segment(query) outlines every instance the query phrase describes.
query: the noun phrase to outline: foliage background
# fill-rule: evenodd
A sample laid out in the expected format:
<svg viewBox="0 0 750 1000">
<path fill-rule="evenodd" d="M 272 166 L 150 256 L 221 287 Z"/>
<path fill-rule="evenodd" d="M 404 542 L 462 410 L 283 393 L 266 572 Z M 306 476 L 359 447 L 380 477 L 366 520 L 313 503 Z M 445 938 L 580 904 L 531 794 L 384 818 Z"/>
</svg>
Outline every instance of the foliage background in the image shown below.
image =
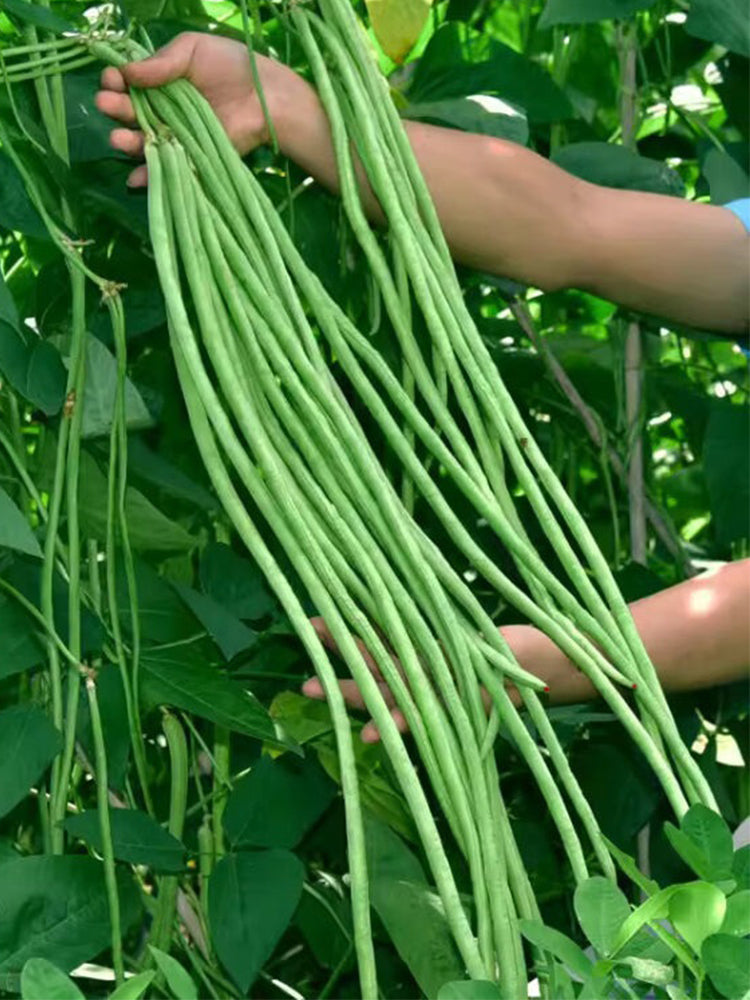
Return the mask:
<svg viewBox="0 0 750 1000">
<path fill-rule="evenodd" d="M 129 165 L 108 147 L 108 125 L 93 107 L 99 70 L 87 67 L 65 79 L 72 168 L 51 156 L 33 158 L 29 138 L 43 143 L 31 89 L 13 94 L 28 136 L 18 138 L 52 202 L 64 191 L 75 208 L 91 269 L 127 285 L 129 469 L 128 519 L 137 559 L 147 756 L 158 821 L 167 821 L 170 766 L 156 706 L 169 706 L 187 733 L 191 776 L 183 843 L 160 840 L 153 825 L 116 832 L 129 956 L 141 956 L 153 886 L 178 871 L 183 909 L 170 944 L 176 957 L 218 995 L 283 995 L 275 979 L 304 995 L 349 997 L 356 993 L 345 879 L 345 838 L 333 743 L 325 706 L 307 704 L 296 692 L 310 670 L 275 601 L 235 540 L 207 485 L 189 430 L 167 342 L 164 310 L 148 242 L 145 197 L 124 187 Z M 440 0 L 410 58 L 399 68 L 382 58 L 405 116 L 519 140 L 594 182 L 722 203 L 748 194 L 748 23 L 742 0 Z M 578 290 L 543 294 L 494 276 L 463 270 L 461 277 L 472 312 L 517 400 L 632 600 L 677 581 L 696 568 L 748 555 L 750 491 L 746 356 L 734 341 L 635 315 Z M 68 970 L 89 959 L 107 964 L 107 914 L 100 866 L 87 855 L 96 844 L 90 762 L 93 758 L 88 708 L 79 707 L 79 762 L 70 799 L 84 815 L 71 822 L 67 859 L 44 857 L 36 789 L 59 746 L 45 713 L 44 656 L 36 622 L 12 598 L 0 592 L 0 989 L 16 993 L 24 958 L 41 954 Z M 27 478 L 43 498 L 50 489 L 57 431 L 65 403 L 65 363 L 70 324 L 67 272 L 6 153 L 0 150 L 0 487 L 0 552 L 0 575 L 34 603 L 38 599 L 42 524 Z M 380 749 L 363 745 L 358 752 L 370 830 L 379 967 L 385 996 L 416 997 L 427 966 L 447 976 L 456 960 L 431 911 L 410 819 Z M 653 779 L 606 709 L 594 703 L 550 712 L 605 833 L 620 847 L 649 861 L 653 877 L 666 883 L 686 875 L 660 834 L 668 810 Z M 267 149 L 248 158 L 282 213 L 310 265 L 388 356 L 394 340 L 336 199 Z M 703 738 L 702 761 L 731 825 L 748 814 L 746 685 L 673 699 L 685 739 Z M 84 402 L 80 527 L 92 555 L 105 543 L 107 442 L 116 373 L 106 315 L 91 287 L 87 307 L 89 377 Z M 571 881 L 535 788 L 502 735 L 497 748 L 506 800 L 547 923 L 580 937 L 571 905 Z M 107 658 L 107 613 L 92 606 L 84 616 L 84 651 L 98 672 L 112 790 L 118 803 L 131 801 L 130 752 L 120 677 Z M 186 27 L 242 35 L 234 0 L 133 0 L 124 6 L 159 45 Z M 637 438 L 644 442 L 646 490 L 668 529 L 669 545 L 650 530 L 645 565 L 630 560 L 629 495 L 614 466 L 628 463 Z M 636 37 L 635 150 L 622 149 L 622 92 L 619 58 L 626 37 Z M 635 320 L 643 331 L 643 396 L 635 426 L 626 416 L 625 339 Z M 305 71 L 277 4 L 261 6 L 267 50 Z M 596 444 L 550 370 L 549 357 L 559 362 L 596 418 L 601 440 Z M 17 40 L 18 0 L 1 0 L 0 43 Z M 280 738 L 278 726 L 307 753 L 260 758 L 263 742 Z M 528 304 L 537 346 L 508 309 L 516 295 Z M 66 583 L 57 575 L 58 631 L 66 637 Z M 52 11 L 80 23 L 84 4 L 54 0 Z M 414 895 L 393 893 L 392 880 L 406 873 L 422 890 Z M 499 624 L 518 619 L 491 594 L 483 593 Z M 550 565 L 556 560 L 529 516 L 526 526 Z M 477 524 L 475 534 L 489 550 L 497 543 Z M 101 984 L 82 979 L 85 992 L 101 996 Z M 121 615 L 127 628 L 129 613 L 123 579 Z M 13 521 L 18 507 L 34 533 Z M 492 554 L 512 576 L 511 560 Z"/>
</svg>

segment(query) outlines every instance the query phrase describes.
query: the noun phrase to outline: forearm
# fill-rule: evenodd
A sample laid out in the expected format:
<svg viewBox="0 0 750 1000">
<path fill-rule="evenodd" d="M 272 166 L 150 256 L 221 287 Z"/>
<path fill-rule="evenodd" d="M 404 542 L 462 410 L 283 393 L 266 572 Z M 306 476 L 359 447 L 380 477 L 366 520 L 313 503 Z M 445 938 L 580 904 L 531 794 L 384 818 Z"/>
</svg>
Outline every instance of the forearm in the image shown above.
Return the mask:
<svg viewBox="0 0 750 1000">
<path fill-rule="evenodd" d="M 665 690 L 675 692 L 704 688 L 747 678 L 750 672 L 750 559 L 726 565 L 714 574 L 698 577 L 633 603 L 631 609 L 637 629 L 652 660 Z M 522 665 L 547 680 L 553 702 L 564 703 L 587 700 L 595 696 L 594 687 L 543 633 L 524 627 L 505 630 L 506 636 L 516 652 Z"/>
<path fill-rule="evenodd" d="M 749 238 L 740 221 L 727 210 L 660 195 L 598 187 L 577 179 L 539 155 L 515 143 L 409 121 L 404 125 L 435 203 L 451 252 L 459 262 L 550 290 L 570 286 L 583 288 L 621 304 L 700 327 L 746 334 L 750 301 Z M 327 120 L 315 92 L 309 89 L 302 100 L 296 100 L 281 131 L 283 151 L 330 189 L 338 191 L 338 176 Z M 377 221 L 380 209 L 360 169 L 360 185 L 366 210 Z"/>
</svg>

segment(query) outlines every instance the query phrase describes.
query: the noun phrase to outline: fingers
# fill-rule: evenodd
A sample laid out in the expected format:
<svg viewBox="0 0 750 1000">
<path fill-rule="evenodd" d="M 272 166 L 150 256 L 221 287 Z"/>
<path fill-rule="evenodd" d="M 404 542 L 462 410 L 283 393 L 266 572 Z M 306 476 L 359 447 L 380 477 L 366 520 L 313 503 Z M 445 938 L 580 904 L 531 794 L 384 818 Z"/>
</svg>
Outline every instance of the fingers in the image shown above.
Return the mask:
<svg viewBox="0 0 750 1000">
<path fill-rule="evenodd" d="M 374 722 L 371 719 L 363 728 L 360 735 L 363 742 L 368 743 L 374 743 L 380 741 L 380 734 Z M 405 718 L 399 709 L 393 708 L 391 711 L 391 715 L 400 733 L 404 734 L 408 732 L 408 725 Z"/>
<path fill-rule="evenodd" d="M 185 33 L 178 36 L 171 42 L 152 56 L 137 62 L 130 63 L 122 67 L 122 75 L 127 85 L 144 88 L 161 86 L 186 75 L 189 69 L 198 36 L 191 33 Z"/>
<path fill-rule="evenodd" d="M 96 94 L 95 103 L 98 110 L 104 114 L 126 125 L 132 126 L 137 123 L 135 112 L 130 98 L 126 93 L 106 89 L 100 91 Z"/>
<path fill-rule="evenodd" d="M 362 709 L 366 708 L 364 700 L 355 682 L 350 680 L 341 680 L 339 685 L 346 702 L 351 708 Z M 405 734 L 408 730 L 408 725 L 402 712 L 395 706 L 393 697 L 386 684 L 380 684 L 381 693 L 391 710 L 391 715 L 400 733 Z M 302 691 L 305 696 L 318 700 L 324 700 L 325 696 L 322 685 L 316 676 L 307 680 L 302 686 Z M 363 742 L 374 743 L 380 741 L 380 734 L 372 719 L 363 728 L 360 735 Z"/>
<path fill-rule="evenodd" d="M 120 70 L 114 67 L 107 67 L 102 72 L 100 80 L 100 85 L 103 90 L 108 90 L 122 93 L 126 91 L 127 87 L 124 79 Z"/>
<path fill-rule="evenodd" d="M 142 132 L 121 128 L 117 128 L 112 131 L 110 135 L 110 144 L 114 149 L 133 157 L 142 157 L 144 153 L 144 138 Z"/>
<path fill-rule="evenodd" d="M 148 178 L 147 168 L 145 164 L 143 164 L 133 170 L 127 180 L 127 186 L 130 188 L 142 188 L 147 186 Z"/>
<path fill-rule="evenodd" d="M 323 619 L 319 617 L 313 617 L 310 620 L 320 640 L 327 649 L 335 654 L 340 655 L 340 650 Z M 378 681 L 382 681 L 382 675 L 375 661 L 361 640 L 356 639 L 357 645 L 368 667 L 373 675 Z"/>
</svg>

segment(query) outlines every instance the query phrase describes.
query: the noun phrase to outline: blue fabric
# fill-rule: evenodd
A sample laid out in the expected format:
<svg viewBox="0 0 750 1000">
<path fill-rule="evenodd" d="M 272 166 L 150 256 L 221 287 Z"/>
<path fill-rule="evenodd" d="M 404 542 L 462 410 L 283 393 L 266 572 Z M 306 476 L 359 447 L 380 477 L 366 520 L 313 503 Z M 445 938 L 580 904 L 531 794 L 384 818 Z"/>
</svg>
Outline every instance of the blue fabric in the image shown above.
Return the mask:
<svg viewBox="0 0 750 1000">
<path fill-rule="evenodd" d="M 742 198 L 734 201 L 725 205 L 726 208 L 734 213 L 743 223 L 750 233 L 750 198 Z"/>
</svg>

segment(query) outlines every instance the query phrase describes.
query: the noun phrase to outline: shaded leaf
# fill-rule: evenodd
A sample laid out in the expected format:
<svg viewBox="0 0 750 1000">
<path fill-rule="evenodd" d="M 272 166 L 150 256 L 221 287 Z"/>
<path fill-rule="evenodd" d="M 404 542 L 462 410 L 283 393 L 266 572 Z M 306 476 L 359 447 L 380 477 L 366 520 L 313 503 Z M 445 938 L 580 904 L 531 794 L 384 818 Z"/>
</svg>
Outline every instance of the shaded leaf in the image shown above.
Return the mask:
<svg viewBox="0 0 750 1000">
<path fill-rule="evenodd" d="M 139 865 L 147 865 L 156 871 L 167 872 L 182 872 L 185 868 L 185 846 L 147 814 L 134 809 L 110 809 L 110 816 L 114 852 L 116 859 Z M 69 833 L 84 840 L 101 853 L 102 845 L 99 815 L 97 811 L 92 809 L 69 817 L 64 824 Z"/>
<path fill-rule="evenodd" d="M 93 958 L 110 945 L 111 933 L 108 905 L 101 862 L 82 856 L 30 856 L 3 866 L 3 891 L 0 895 L 0 974 L 19 974 L 29 957 L 48 958 L 66 972 Z M 118 869 L 118 882 L 123 932 L 130 928 L 140 909 L 140 898 L 129 870 Z"/>
<path fill-rule="evenodd" d="M 300 899 L 304 877 L 304 867 L 295 855 L 282 849 L 229 855 L 221 859 L 212 873 L 208 885 L 208 915 L 216 954 L 244 994 L 248 990 L 289 924 Z"/>
<path fill-rule="evenodd" d="M 36 538 L 26 518 L 4 489 L 0 486 L 0 547 L 6 547 L 42 559 L 42 551 Z"/>
<path fill-rule="evenodd" d="M 27 795 L 33 783 L 39 779 L 62 747 L 61 735 L 41 708 L 31 704 L 13 706 L 0 713 L 0 816 L 5 815 Z"/>
<path fill-rule="evenodd" d="M 198 1000 L 198 990 L 192 978 L 178 961 L 172 956 L 149 944 L 149 949 L 159 969 L 164 976 L 168 987 L 173 996 L 178 1000 Z"/>
<path fill-rule="evenodd" d="M 538 23 L 540 29 L 559 24 L 580 24 L 610 19 L 624 19 L 639 11 L 653 6 L 655 0 L 548 0 Z"/>
<path fill-rule="evenodd" d="M 0 0 L 0 9 L 4 10 L 9 14 L 27 24 L 33 25 L 53 33 L 68 32 L 73 30 L 73 26 L 46 6 L 36 3 L 28 3 L 23 0 Z"/>
<path fill-rule="evenodd" d="M 238 683 L 225 676 L 199 656 L 184 648 L 144 652 L 141 665 L 142 675 L 141 692 L 145 701 L 154 705 L 164 705 L 183 709 L 233 731 L 277 744 L 283 743 L 272 720 L 261 703 Z"/>
<path fill-rule="evenodd" d="M 743 0 L 692 0 L 685 26 L 686 31 L 695 36 L 718 44 L 745 57 L 750 57 L 750 34 L 747 7 Z"/>
<path fill-rule="evenodd" d="M 33 205 L 25 189 L 24 183 L 18 171 L 8 155 L 0 150 L 0 226 L 9 230 L 18 231 L 26 235 L 48 240 L 48 235 L 45 225 Z M 45 10 L 42 6 L 25 4 L 23 6 L 38 10 Z"/>
<path fill-rule="evenodd" d="M 661 161 L 646 158 L 623 146 L 604 142 L 581 142 L 568 145 L 556 151 L 551 158 L 558 166 L 572 174 L 594 184 L 621 189 L 638 190 L 674 195 L 682 195 L 684 190 L 682 181 L 677 173 Z"/>
<path fill-rule="evenodd" d="M 592 973 L 593 963 L 578 945 L 563 933 L 536 921 L 523 919 L 518 922 L 520 931 L 527 940 L 541 950 L 548 951 L 556 957 L 568 971 L 585 981 Z"/>
<path fill-rule="evenodd" d="M 145 972 L 139 973 L 121 984 L 109 995 L 109 1000 L 140 1000 L 155 977 L 155 973 L 152 969 Z"/>
<path fill-rule="evenodd" d="M 109 434 L 113 420 L 117 379 L 117 362 L 114 356 L 101 341 L 89 335 L 86 346 L 86 362 L 88 374 L 85 384 L 83 398 L 82 437 L 87 438 L 99 437 Z M 152 426 L 154 421 L 140 394 L 128 377 L 125 381 L 125 405 L 126 423 L 129 430 L 139 430 Z"/>
<path fill-rule="evenodd" d="M 739 539 L 750 537 L 750 420 L 745 406 L 731 404 L 728 400 L 712 399 L 703 450 L 703 464 L 709 496 L 711 513 L 717 539 L 723 545 L 728 545 Z"/>
<path fill-rule="evenodd" d="M 526 145 L 529 135 L 528 122 L 524 113 L 507 102 L 496 96 L 480 94 L 435 101 L 409 104 L 402 113 L 405 118 L 412 120 L 422 120 L 478 134 L 490 135 Z"/>
<path fill-rule="evenodd" d="M 712 203 L 716 205 L 723 205 L 738 199 L 747 197 L 750 190 L 750 181 L 747 174 L 740 166 L 734 158 L 726 152 L 712 148 L 706 155 L 702 163 L 702 171 L 709 185 Z"/>
<path fill-rule="evenodd" d="M 269 591 L 259 568 L 248 559 L 238 555 L 227 545 L 212 542 L 204 550 L 201 557 L 200 572 L 201 585 L 206 594 L 241 618 L 255 620 L 262 618 L 275 610 L 277 604 Z"/>
<path fill-rule="evenodd" d="M 21 994 L 22 1000 L 84 1000 L 84 995 L 73 981 L 53 963 L 44 958 L 30 958 L 23 967 L 21 974 Z"/>
<path fill-rule="evenodd" d="M 43 643 L 37 638 L 37 624 L 32 618 L 12 597 L 3 593 L 0 597 L 0 633 L 2 637 L 2 649 L 0 653 L 0 679 L 23 671 L 39 664 L 45 656 Z"/>
<path fill-rule="evenodd" d="M 489 981 L 464 980 L 460 981 L 447 983 L 441 987 L 437 995 L 437 1000 L 502 1000 L 502 995 L 497 984 Z"/>
<path fill-rule="evenodd" d="M 336 787 L 314 758 L 289 759 L 285 756 L 275 759 L 268 755 L 262 755 L 249 774 L 236 783 L 227 803 L 223 819 L 226 834 L 235 848 L 251 846 L 293 848 L 328 807 L 336 793 Z"/>
<path fill-rule="evenodd" d="M 702 962 L 711 981 L 720 994 L 728 1000 L 743 999 L 750 989 L 750 939 L 736 937 L 726 934 L 720 933 L 711 936 L 704 941 L 701 953 Z"/>
<path fill-rule="evenodd" d="M 421 864 L 396 833 L 383 823 L 366 814 L 366 842 L 371 904 L 377 913 L 397 951 L 426 996 L 435 996 L 445 983 L 459 980 L 464 970 L 453 941 L 438 894 L 427 882 Z"/>
<path fill-rule="evenodd" d="M 218 646 L 226 659 L 230 660 L 240 652 L 249 649 L 256 643 L 258 635 L 233 614 L 211 598 L 185 585 L 174 583 L 174 588 Z"/>
</svg>

